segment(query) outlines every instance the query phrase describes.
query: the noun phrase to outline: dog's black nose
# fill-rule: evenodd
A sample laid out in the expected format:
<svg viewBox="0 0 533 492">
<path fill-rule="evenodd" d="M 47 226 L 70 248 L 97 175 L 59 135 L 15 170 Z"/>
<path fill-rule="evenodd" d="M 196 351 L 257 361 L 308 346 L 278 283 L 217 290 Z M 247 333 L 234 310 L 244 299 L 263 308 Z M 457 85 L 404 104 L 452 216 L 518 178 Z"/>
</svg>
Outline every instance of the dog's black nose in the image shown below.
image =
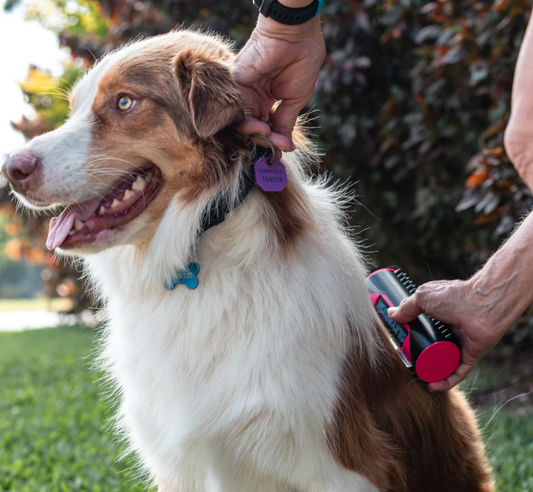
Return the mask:
<svg viewBox="0 0 533 492">
<path fill-rule="evenodd" d="M 2 166 L 1 170 L 16 191 L 27 191 L 31 184 L 32 179 L 40 161 L 36 155 L 29 151 L 24 151 L 10 157 Z"/>
</svg>

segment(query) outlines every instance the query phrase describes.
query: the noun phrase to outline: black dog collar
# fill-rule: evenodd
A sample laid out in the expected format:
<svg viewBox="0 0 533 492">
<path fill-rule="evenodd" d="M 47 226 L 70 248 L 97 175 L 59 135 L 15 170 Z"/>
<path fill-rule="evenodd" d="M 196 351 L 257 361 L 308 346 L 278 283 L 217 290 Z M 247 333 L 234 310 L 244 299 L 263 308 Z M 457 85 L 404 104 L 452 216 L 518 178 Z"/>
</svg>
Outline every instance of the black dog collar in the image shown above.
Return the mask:
<svg viewBox="0 0 533 492">
<path fill-rule="evenodd" d="M 227 213 L 229 213 L 242 203 L 246 197 L 255 185 L 255 180 L 253 171 L 253 167 L 258 160 L 262 157 L 266 157 L 271 153 L 270 149 L 262 147 L 256 145 L 252 151 L 251 163 L 241 176 L 239 188 L 236 196 L 233 202 L 230 202 L 227 196 L 222 196 L 207 206 L 203 212 L 198 235 L 201 235 L 209 229 L 218 225 L 224 221 Z"/>
</svg>

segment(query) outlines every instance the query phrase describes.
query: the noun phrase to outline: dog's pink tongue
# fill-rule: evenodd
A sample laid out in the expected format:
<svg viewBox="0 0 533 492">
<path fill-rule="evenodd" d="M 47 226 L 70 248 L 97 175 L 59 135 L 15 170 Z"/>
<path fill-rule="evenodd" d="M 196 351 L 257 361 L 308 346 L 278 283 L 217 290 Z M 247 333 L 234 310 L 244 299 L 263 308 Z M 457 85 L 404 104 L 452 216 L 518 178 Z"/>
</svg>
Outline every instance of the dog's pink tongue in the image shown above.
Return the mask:
<svg viewBox="0 0 533 492">
<path fill-rule="evenodd" d="M 79 217 L 82 221 L 86 221 L 88 219 L 95 213 L 101 201 L 101 197 L 95 197 L 94 199 L 80 204 L 69 206 L 57 217 L 51 218 L 49 225 L 49 231 L 46 245 L 49 250 L 53 250 L 60 246 L 64 242 L 72 228 L 76 217 Z"/>
</svg>

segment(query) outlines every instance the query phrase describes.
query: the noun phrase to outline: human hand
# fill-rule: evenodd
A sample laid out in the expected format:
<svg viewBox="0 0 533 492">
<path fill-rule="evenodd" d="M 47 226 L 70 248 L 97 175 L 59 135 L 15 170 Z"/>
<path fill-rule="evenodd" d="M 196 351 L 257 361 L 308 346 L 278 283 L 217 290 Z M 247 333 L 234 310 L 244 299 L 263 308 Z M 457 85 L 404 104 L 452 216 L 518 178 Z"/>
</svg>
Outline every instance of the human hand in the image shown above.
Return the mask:
<svg viewBox="0 0 533 492">
<path fill-rule="evenodd" d="M 245 134 L 259 133 L 268 136 L 274 145 L 279 149 L 286 152 L 294 150 L 292 139 L 292 131 L 299 113 L 312 98 L 318 74 L 325 57 L 325 47 L 320 28 L 320 22 L 318 17 L 298 26 L 287 26 L 260 15 L 256 27 L 247 43 L 236 59 L 234 67 L 234 75 L 241 90 L 246 109 L 253 110 L 253 116 L 248 118 L 240 130 Z M 275 102 L 280 100 L 281 104 L 277 107 L 272 119 L 273 133 L 267 123 L 270 112 Z"/>
<path fill-rule="evenodd" d="M 497 344 L 515 320 L 510 320 L 505 311 L 505 303 L 501 304 L 497 302 L 499 298 L 494 289 L 485 290 L 476 277 L 469 281 L 435 281 L 421 285 L 413 295 L 403 300 L 399 307 L 389 309 L 389 315 L 395 322 L 406 323 L 414 319 L 423 313 L 427 313 L 434 318 L 452 325 L 456 334 L 462 342 L 461 361 L 455 372 L 445 380 L 429 384 L 429 389 L 433 391 L 445 391 L 452 388 L 462 381 L 478 361 Z"/>
</svg>

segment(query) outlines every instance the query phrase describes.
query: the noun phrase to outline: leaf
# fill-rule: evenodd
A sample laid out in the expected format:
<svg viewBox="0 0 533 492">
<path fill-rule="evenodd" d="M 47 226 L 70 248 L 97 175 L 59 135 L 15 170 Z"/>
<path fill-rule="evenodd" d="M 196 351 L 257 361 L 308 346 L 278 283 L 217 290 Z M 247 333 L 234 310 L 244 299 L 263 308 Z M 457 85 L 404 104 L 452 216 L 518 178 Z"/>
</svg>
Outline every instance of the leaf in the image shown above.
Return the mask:
<svg viewBox="0 0 533 492">
<path fill-rule="evenodd" d="M 514 227 L 515 221 L 513 217 L 509 215 L 504 215 L 501 219 L 499 224 L 494 233 L 496 236 L 500 236 L 508 234 L 512 229 Z"/>
<path fill-rule="evenodd" d="M 479 213 L 480 212 L 481 212 L 495 195 L 490 191 L 488 191 L 484 197 L 476 204 L 475 211 Z"/>
<path fill-rule="evenodd" d="M 489 75 L 490 67 L 487 61 L 478 61 L 470 65 L 470 84 L 475 85 L 479 82 L 483 80 Z"/>
<path fill-rule="evenodd" d="M 461 212 L 470 208 L 477 204 L 485 195 L 487 191 L 478 189 L 473 189 L 468 192 L 457 205 L 455 209 L 456 212 Z"/>
<path fill-rule="evenodd" d="M 483 210 L 484 215 L 489 215 L 496 210 L 500 202 L 500 197 L 496 195 L 494 195 L 487 203 Z"/>
<path fill-rule="evenodd" d="M 486 155 L 497 157 L 501 157 L 505 155 L 505 152 L 503 147 L 500 146 L 493 149 L 485 150 L 482 152 Z"/>
<path fill-rule="evenodd" d="M 495 11 L 502 11 L 506 9 L 509 6 L 510 0 L 497 0 L 493 3 L 492 8 L 492 10 Z"/>
<path fill-rule="evenodd" d="M 369 33 L 372 31 L 371 26 L 368 14 L 363 10 L 359 10 L 356 15 L 356 20 L 358 25 L 364 32 Z"/>
<path fill-rule="evenodd" d="M 439 9 L 439 3 L 437 2 L 430 2 L 423 6 L 420 10 L 421 13 L 426 14 L 434 11 Z"/>
<path fill-rule="evenodd" d="M 416 44 L 421 44 L 430 40 L 436 39 L 440 35 L 442 30 L 440 26 L 436 25 L 431 25 L 423 28 L 417 33 L 414 40 Z"/>
<path fill-rule="evenodd" d="M 496 213 L 495 213 L 488 215 L 484 215 L 479 217 L 475 220 L 475 224 L 480 225 L 491 222 L 498 218 L 498 214 Z"/>
<path fill-rule="evenodd" d="M 458 47 L 453 47 L 455 48 L 450 49 L 448 53 L 441 58 L 440 62 L 444 64 L 453 64 L 457 63 L 461 61 L 466 57 L 465 53 L 463 49 Z"/>
<path fill-rule="evenodd" d="M 480 170 L 482 171 L 477 171 L 475 172 L 466 180 L 465 185 L 467 187 L 478 187 L 482 185 L 488 178 L 489 174 L 487 170 Z"/>
</svg>

